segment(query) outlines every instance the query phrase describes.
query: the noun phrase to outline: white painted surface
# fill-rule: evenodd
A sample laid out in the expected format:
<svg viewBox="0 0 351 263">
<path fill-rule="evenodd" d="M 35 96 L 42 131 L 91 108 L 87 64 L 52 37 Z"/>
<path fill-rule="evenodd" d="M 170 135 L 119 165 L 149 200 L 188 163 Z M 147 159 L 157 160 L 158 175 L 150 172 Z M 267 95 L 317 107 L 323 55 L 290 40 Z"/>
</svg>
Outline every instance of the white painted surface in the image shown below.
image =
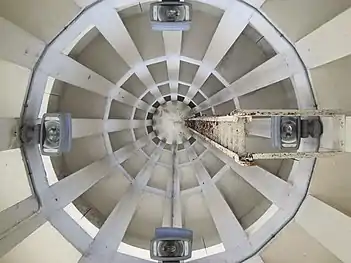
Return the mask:
<svg viewBox="0 0 351 263">
<path fill-rule="evenodd" d="M 296 217 L 296 222 L 303 227 L 306 232 L 314 238 L 343 262 L 351 262 L 351 255 L 349 249 L 349 245 L 351 241 L 351 219 L 333 208 L 311 196 L 308 196 Z"/>
<path fill-rule="evenodd" d="M 73 0 L 63 0 L 59 1 L 51 0 L 29 0 L 24 2 L 20 0 L 5 0 L 0 2 L 0 15 L 22 28 L 26 31 L 47 43 L 49 43 L 78 13 L 80 9 L 76 5 Z M 21 6 L 21 8 L 17 7 Z"/>
<path fill-rule="evenodd" d="M 17 139 L 18 121 L 19 120 L 13 119 L 6 119 L 0 118 L 0 139 L 1 137 L 0 144 L 0 151 L 4 151 L 16 148 L 19 146 Z"/>
<path fill-rule="evenodd" d="M 115 161 L 113 156 L 106 156 L 104 159 L 97 161 L 92 164 L 85 167 L 77 172 L 70 175 L 71 176 L 66 177 L 50 187 L 49 191 L 55 196 L 56 206 L 55 208 L 63 208 L 80 196 L 100 180 L 109 174 L 115 165 Z M 50 209 L 49 207 L 46 209 Z M 45 206 L 45 200 L 44 203 Z"/>
<path fill-rule="evenodd" d="M 150 178 L 156 161 L 159 159 L 163 147 L 158 147 L 153 154 L 151 158 L 137 176 L 134 184 L 127 191 L 120 202 L 116 206 L 107 219 L 97 235 L 89 249 L 79 261 L 80 262 L 91 262 L 97 260 L 100 262 L 110 262 L 121 242 L 123 238 L 137 206 L 143 190 Z"/>
<path fill-rule="evenodd" d="M 146 87 L 150 87 L 151 93 L 157 98 L 161 97 L 161 95 L 155 83 L 155 82 L 146 66 L 142 64 L 142 59 L 135 45 L 121 19 L 116 11 L 107 7 L 108 6 L 100 5 L 96 8 L 101 12 L 94 12 L 93 17 L 96 26 L 113 47 L 116 51 L 125 61 L 131 68 L 137 66 L 136 70 L 136 74 L 144 84 Z M 164 100 L 160 101 L 164 103 Z M 100 19 L 103 17 L 105 19 Z M 128 52 L 124 51 L 128 50 Z"/>
<path fill-rule="evenodd" d="M 171 218 L 173 213 L 172 206 L 171 201 L 172 203 L 172 178 L 169 178 L 167 184 L 166 192 L 166 196 L 164 200 L 163 216 L 162 223 L 162 227 L 172 227 Z"/>
<path fill-rule="evenodd" d="M 351 33 L 348 26 L 351 20 L 351 9 L 348 10 L 339 15 L 316 30 L 302 39 L 296 44 L 297 48 L 308 68 L 315 68 L 351 54 Z"/>
<path fill-rule="evenodd" d="M 120 131 L 126 129 L 131 129 L 140 128 L 151 125 L 151 120 L 120 120 L 110 119 L 106 121 L 105 122 L 105 130 L 109 132 L 113 132 Z"/>
<path fill-rule="evenodd" d="M 0 59 L 0 83 L 1 87 L 0 92 L 0 117 L 4 118 L 18 118 L 20 115 L 30 75 L 30 71 L 27 69 L 12 63 Z"/>
<path fill-rule="evenodd" d="M 1 172 L 0 181 L 0 211 L 4 210 L 21 201 L 32 195 L 31 189 L 29 183 L 24 165 L 22 159 L 20 149 L 14 149 L 0 152 L 0 168 Z"/>
<path fill-rule="evenodd" d="M 97 1 L 95 0 L 74 0 L 74 1 L 77 5 L 81 7 L 85 7 Z"/>
<path fill-rule="evenodd" d="M 248 123 L 246 126 L 248 133 L 251 135 L 267 138 L 271 138 L 271 119 L 267 118 L 261 118 L 259 119 L 253 119 L 252 122 Z"/>
<path fill-rule="evenodd" d="M 255 256 L 245 261 L 245 263 L 264 263 L 264 262 L 260 256 Z"/>
<path fill-rule="evenodd" d="M 68 204 L 63 210 L 65 212 L 92 238 L 95 238 L 99 230 L 99 229 L 88 220 L 76 207 L 73 203 Z"/>
<path fill-rule="evenodd" d="M 269 200 L 276 204 L 277 206 L 282 208 L 286 206 L 286 203 L 291 191 L 289 184 L 267 171 L 257 166 L 249 167 L 245 167 L 241 166 L 234 162 L 230 162 L 229 164 L 233 170 L 252 186 L 265 196 Z M 223 158 L 224 160 L 228 158 Z"/>
<path fill-rule="evenodd" d="M 135 151 L 143 147 L 148 143 L 151 141 L 149 140 L 155 137 L 155 133 L 151 133 L 147 136 L 145 136 L 136 141 L 129 144 L 120 149 L 117 150 L 114 154 L 115 157 L 118 162 L 121 163 L 128 159 L 132 154 Z"/>
<path fill-rule="evenodd" d="M 65 240 L 70 240 L 69 245 L 72 245 L 79 253 L 79 255 L 86 250 L 91 242 L 91 239 L 87 232 L 82 229 L 62 208 L 51 215 L 48 219 L 53 227 L 62 235 Z"/>
<path fill-rule="evenodd" d="M 39 205 L 35 197 L 34 196 L 30 196 L 16 204 L 1 212 L 0 213 L 0 235 L 1 235 L 17 226 L 19 223 L 25 220 L 39 210 Z"/>
<path fill-rule="evenodd" d="M 71 84 L 88 90 L 99 94 L 103 96 L 107 96 L 109 91 L 113 86 L 113 84 L 101 76 L 67 56 L 57 52 L 53 51 L 46 54 L 40 66 L 40 70 L 46 73 L 50 76 L 60 80 Z M 53 60 L 57 63 L 52 63 Z"/>
<path fill-rule="evenodd" d="M 187 95 L 188 97 L 193 98 L 206 80 L 209 76 L 211 72 L 217 65 L 224 56 L 229 49 L 236 40 L 247 25 L 253 13 L 253 11 L 246 7 L 241 3 L 237 2 L 233 2 L 232 4 L 224 14 L 214 34 L 210 44 L 204 57 L 201 66 L 197 72 L 192 84 Z M 232 30 L 228 30 L 229 27 Z"/>
<path fill-rule="evenodd" d="M 208 109 L 211 106 L 215 106 L 234 98 L 253 92 L 285 79 L 292 75 L 292 73 L 288 66 L 286 59 L 284 55 L 277 55 L 245 75 L 233 83 L 226 89 L 220 91 L 199 105 L 198 108 L 202 110 Z"/>
<path fill-rule="evenodd" d="M 19 224 L 18 223 L 17 227 L 8 232 L 0 239 L 0 261 L 5 259 L 7 253 L 9 252 L 28 237 L 31 234 L 47 221 L 43 215 L 43 213 L 39 213 L 34 215 L 28 219 L 23 221 Z"/>
<path fill-rule="evenodd" d="M 73 138 L 79 138 L 103 133 L 104 131 L 109 133 L 114 132 L 121 131 L 127 129 L 141 128 L 151 124 L 151 119 L 150 121 L 140 120 L 130 120 L 112 119 L 105 121 L 101 119 L 72 119 L 72 134 Z"/>
<path fill-rule="evenodd" d="M 347 0 L 340 0 L 336 1 L 330 0 L 311 0 L 307 1 L 301 0 L 290 0 L 282 1 L 268 0 L 262 5 L 262 10 L 271 21 L 276 24 L 287 37 L 293 42 L 297 42 L 315 30 L 322 25 L 326 23 L 351 6 L 351 2 Z"/>
<path fill-rule="evenodd" d="M 69 227 L 65 228 L 63 222 L 66 222 L 63 220 L 67 220 L 68 219 L 61 215 L 59 216 L 58 214 L 57 218 L 53 219 L 53 221 L 56 220 L 55 222 L 57 227 L 64 232 L 66 237 L 70 237 L 76 245 L 74 246 L 79 247 L 84 247 L 80 244 L 85 244 L 86 246 L 86 240 L 78 240 L 85 235 L 77 232 L 77 236 L 73 237 L 74 230 L 72 233 L 69 233 L 70 228 L 75 230 L 77 228 L 72 228 L 72 223 L 71 221 L 67 221 L 67 225 L 69 225 Z M 120 158 L 121 160 L 125 160 L 131 156 L 128 149 L 134 149 L 143 144 L 144 141 L 139 141 L 137 142 L 129 145 L 125 147 L 124 147 L 122 151 L 118 151 L 115 155 L 117 159 Z M 226 8 L 229 2 L 230 1 L 211 1 L 209 0 L 210 3 Z M 114 1 L 110 0 L 112 1 L 106 1 L 106 3 L 113 3 L 117 6 L 120 6 L 124 4 L 129 4 L 133 2 L 121 1 Z M 76 72 L 77 76 L 72 77 L 74 82 L 78 80 L 74 79 L 74 78 L 78 78 L 82 77 L 82 79 L 77 82 L 81 84 L 83 83 L 86 84 L 83 79 L 83 75 L 81 77 L 81 73 L 77 73 L 78 71 Z M 131 97 L 129 101 L 129 104 L 133 105 L 133 106 L 139 102 L 135 99 Z M 88 127 L 92 128 L 88 132 L 92 132 L 93 128 L 95 129 L 96 128 L 100 133 L 100 128 L 103 127 L 94 127 L 93 126 L 89 124 Z M 272 193 L 272 192 L 268 194 L 274 197 L 271 197 L 275 199 L 280 196 L 280 194 L 274 195 L 277 193 Z M 117 262 L 122 259 L 126 260 L 123 256 L 118 256 L 114 258 Z M 138 70 L 140 76 L 145 77 L 143 74 L 145 74 L 144 68 L 139 71 Z M 125 102 L 129 100 L 123 100 L 124 98 L 123 99 L 124 94 L 120 94 L 118 98 L 119 98 L 120 101 L 124 101 Z M 84 131 L 81 130 L 77 132 L 78 136 L 82 136 L 82 134 L 88 130 Z M 120 126 L 116 124 L 119 121 L 116 121 L 113 126 L 114 126 L 114 130 L 117 126 L 120 127 Z M 281 191 L 279 190 L 280 186 L 278 184 L 277 187 L 277 192 Z M 147 108 L 145 104 L 141 106 L 141 107 L 145 109 Z M 254 4 L 260 4 L 260 1 L 255 1 Z M 88 86 L 91 85 L 90 87 L 92 88 L 96 85 L 88 84 Z M 145 80 L 149 83 L 151 83 L 149 79 Z M 105 81 L 100 82 L 95 82 L 100 84 Z M 79 129 L 83 128 L 83 126 L 79 126 Z M 130 55 L 128 54 L 124 56 L 128 57 Z M 263 174 L 259 173 L 257 174 L 260 176 Z M 259 75 L 263 77 L 264 74 Z M 149 137 L 145 137 L 148 139 L 149 141 Z M 269 179 L 267 183 L 271 181 Z M 260 182 L 261 183 L 259 184 L 264 183 L 266 182 Z M 102 20 L 101 17 L 98 19 Z M 258 180 L 257 182 L 261 179 L 256 179 Z M 86 181 L 83 182 L 88 182 L 88 180 Z M 133 61 L 134 57 L 133 59 L 130 61 Z M 110 85 L 106 85 L 106 87 L 108 86 Z M 94 133 L 96 132 L 98 131 L 94 131 Z M 97 78 L 99 78 L 98 75 Z M 133 51 L 132 54 L 133 56 Z M 199 169 L 200 170 L 203 168 Z M 122 261 L 125 262 L 127 261 Z"/>
<path fill-rule="evenodd" d="M 236 249 L 234 248 L 240 247 L 240 253 L 245 255 L 251 248 L 244 230 L 223 197 L 218 189 L 212 181 L 210 176 L 200 161 L 193 161 L 194 168 L 198 182 L 201 188 L 206 201 L 206 204 L 210 212 L 225 248 L 227 250 Z M 191 160 L 195 160 L 197 156 L 193 149 L 189 146 L 187 150 Z"/>
<path fill-rule="evenodd" d="M 32 69 L 44 48 L 44 43 L 39 40 L 22 29 L 1 17 L 0 18 L 0 36 L 7 36 L 2 39 L 0 51 L 0 58 L 11 62 L 27 68 Z"/>
<path fill-rule="evenodd" d="M 173 31 L 163 31 L 163 37 L 167 59 L 167 63 L 168 77 L 172 96 L 171 97 L 172 101 L 177 100 L 178 86 L 179 77 L 180 69 L 180 57 L 182 42 L 182 32 Z"/>
<path fill-rule="evenodd" d="M 45 223 L 44 225 L 39 228 L 6 255 L 0 259 L 0 263 L 27 262 L 45 263 L 48 262 L 60 263 L 62 262 L 73 263 L 77 262 L 81 254 L 68 242 L 64 239 L 60 233 L 49 223 Z M 27 253 L 31 251 L 36 253 Z M 52 249 L 54 248 L 60 248 L 58 249 Z M 40 251 L 45 253 L 39 253 Z M 50 253 L 46 252 L 50 251 Z"/>
<path fill-rule="evenodd" d="M 72 119 L 72 137 L 75 138 L 79 138 L 93 135 L 102 133 L 104 129 L 103 128 L 103 120 L 85 119 Z"/>
<path fill-rule="evenodd" d="M 315 262 L 326 263 L 339 263 L 343 262 L 339 260 L 329 251 L 315 239 L 311 236 L 300 226 L 293 220 L 293 221 L 286 226 L 270 243 L 270 245 L 263 249 L 260 254 L 264 262 L 275 263 L 285 262 L 288 263 L 294 263 L 298 262 L 305 263 Z"/>
</svg>

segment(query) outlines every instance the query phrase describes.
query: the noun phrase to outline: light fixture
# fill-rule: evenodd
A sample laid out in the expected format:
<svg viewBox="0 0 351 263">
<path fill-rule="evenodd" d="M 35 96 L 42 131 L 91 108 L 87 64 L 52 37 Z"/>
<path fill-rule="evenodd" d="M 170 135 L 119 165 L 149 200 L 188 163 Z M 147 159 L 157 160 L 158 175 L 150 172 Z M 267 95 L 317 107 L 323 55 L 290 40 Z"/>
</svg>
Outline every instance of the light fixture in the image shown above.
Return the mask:
<svg viewBox="0 0 351 263">
<path fill-rule="evenodd" d="M 283 116 L 285 117 L 279 116 L 273 116 L 272 119 L 272 136 L 273 146 L 278 149 L 298 149 L 300 144 L 301 136 L 301 118 L 299 117 Z"/>
<path fill-rule="evenodd" d="M 163 0 L 165 1 L 152 3 L 150 6 L 150 17 L 152 29 L 158 31 L 185 31 L 190 29 L 191 22 L 192 18 L 192 4 L 178 1 L 167 1 Z"/>
<path fill-rule="evenodd" d="M 271 119 L 272 126 L 271 129 L 271 134 L 273 145 L 276 148 L 281 150 L 284 149 L 298 149 L 301 142 L 301 138 L 307 138 L 311 136 L 313 138 L 320 138 L 323 132 L 323 126 L 319 117 L 312 117 L 303 119 L 299 116 L 273 116 Z"/>
<path fill-rule="evenodd" d="M 150 254 L 151 259 L 163 262 L 179 262 L 191 258 L 192 250 L 193 232 L 190 230 L 182 228 L 177 228 L 165 227 L 163 228 L 157 228 L 155 231 L 155 238 L 151 241 Z"/>
<path fill-rule="evenodd" d="M 39 144 L 40 150 L 42 155 L 52 156 L 56 156 L 62 153 L 71 151 L 72 137 L 72 125 L 71 114 L 67 113 L 45 113 L 40 122 L 33 125 L 31 124 L 24 124 L 21 128 L 21 133 L 20 137 L 22 143 L 27 144 Z"/>
<path fill-rule="evenodd" d="M 71 115 L 67 113 L 47 114 L 49 113 L 43 115 L 40 131 L 40 140 L 39 142 L 41 151 L 43 155 L 60 155 L 61 153 L 70 151 L 71 147 L 72 135 L 72 130 Z"/>
</svg>

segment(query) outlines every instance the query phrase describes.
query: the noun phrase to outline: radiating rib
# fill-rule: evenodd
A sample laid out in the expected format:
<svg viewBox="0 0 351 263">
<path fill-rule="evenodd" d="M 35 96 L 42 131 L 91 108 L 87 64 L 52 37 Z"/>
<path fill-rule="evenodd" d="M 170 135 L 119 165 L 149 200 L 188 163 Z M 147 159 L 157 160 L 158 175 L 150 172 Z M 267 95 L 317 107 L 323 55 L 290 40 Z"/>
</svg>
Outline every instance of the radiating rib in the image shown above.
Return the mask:
<svg viewBox="0 0 351 263">
<path fill-rule="evenodd" d="M 147 184 L 151 176 L 157 161 L 160 157 L 164 146 L 162 142 L 161 145 L 155 149 L 150 159 L 136 177 L 135 182 L 130 187 L 111 213 L 98 233 L 88 251 L 87 250 L 79 261 L 79 263 L 88 262 L 98 262 L 105 263 L 109 262 L 113 259 L 115 251 L 117 250 L 123 238 L 136 209 L 143 191 Z"/>
<path fill-rule="evenodd" d="M 287 63 L 292 72 L 296 74 L 292 74 L 290 78 L 297 98 L 298 107 L 305 109 L 311 109 L 315 108 L 314 99 L 307 72 L 305 70 L 305 66 L 300 59 L 294 47 L 289 44 L 288 40 L 281 36 L 268 20 L 260 14 L 255 13 L 250 21 L 250 22 L 253 27 L 264 36 L 265 39 L 270 43 L 272 47 L 276 52 L 286 56 Z"/>
<path fill-rule="evenodd" d="M 215 32 L 204 57 L 203 61 L 198 70 L 196 74 L 192 84 L 189 90 L 187 95 L 189 98 L 193 98 L 197 92 L 202 86 L 211 73 L 222 59 L 233 44 L 238 38 L 242 32 L 248 24 L 251 17 L 254 11 L 245 6 L 241 3 L 233 1 L 230 6 L 225 12 Z"/>
<path fill-rule="evenodd" d="M 37 61 L 43 50 L 45 46 L 45 43 L 30 34 L 12 23 L 4 18 L 0 17 L 0 35 L 5 36 L 1 38 L 0 55 L 0 59 L 2 59 L 30 69 L 32 69 Z"/>
<path fill-rule="evenodd" d="M 138 149 L 150 141 L 150 135 L 144 137 L 138 141 L 126 146 L 112 154 L 107 156 L 102 159 L 95 162 L 68 176 L 51 186 L 47 192 L 46 200 L 44 206 L 57 210 L 58 209 L 63 208 L 73 201 L 85 192 L 102 179 L 110 174 L 110 173 L 115 166 L 127 159 Z"/>
<path fill-rule="evenodd" d="M 243 228 L 233 213 L 231 209 L 214 183 L 211 178 L 209 174 L 201 162 L 197 158 L 195 151 L 190 147 L 186 147 L 190 160 L 193 160 L 193 167 L 199 184 L 201 188 L 207 205 L 222 241 L 226 250 L 230 250 L 240 246 L 243 252 L 245 251 L 249 251 L 251 246 L 248 241 L 248 238 Z M 183 144 L 190 144 L 187 142 Z"/>
<path fill-rule="evenodd" d="M 107 97 L 111 89 L 115 87 L 115 84 L 114 84 L 100 75 L 81 64 L 77 62 L 73 59 L 63 54 L 54 50 L 47 53 L 39 67 L 40 71 L 45 73 L 52 77 L 62 81 L 87 90 L 98 94 L 102 96 Z M 123 103 L 137 107 L 144 110 L 148 108 L 147 103 L 141 101 L 133 95 L 123 89 L 119 88 L 116 92 L 117 95 L 113 98 Z M 56 63 L 52 63 L 53 60 Z"/>
<path fill-rule="evenodd" d="M 196 111 L 205 110 L 209 108 L 223 103 L 229 100 L 249 93 L 263 88 L 292 76 L 296 72 L 292 72 L 287 63 L 285 55 L 279 54 L 264 63 L 242 77 L 233 83 L 227 88 L 220 91 L 202 103 L 195 109 Z"/>
<path fill-rule="evenodd" d="M 285 207 L 292 192 L 292 186 L 286 182 L 274 175 L 269 172 L 258 166 L 246 167 L 242 166 L 237 163 L 231 158 L 224 153 L 217 149 L 214 149 L 210 144 L 203 140 L 199 138 L 209 150 L 225 163 L 230 166 L 233 171 L 234 171 L 253 187 L 269 200 L 280 208 Z"/>
<path fill-rule="evenodd" d="M 130 129 L 141 128 L 146 126 L 151 125 L 152 121 L 150 120 L 128 120 L 114 119 L 110 119 L 105 122 L 105 130 L 108 132 L 113 132 L 120 131 L 126 129 Z"/>
<path fill-rule="evenodd" d="M 180 182 L 179 173 L 177 167 L 178 160 L 176 154 L 176 145 L 172 145 L 172 157 L 173 157 L 171 169 L 172 169 L 172 176 L 169 180 L 167 184 L 166 195 L 164 205 L 164 210 L 163 221 L 162 225 L 165 227 L 182 227 L 181 203 L 180 196 Z"/>
<path fill-rule="evenodd" d="M 182 31 L 163 31 L 163 37 L 167 59 L 167 65 L 169 84 L 170 82 L 171 100 L 173 101 L 177 100 L 178 86 L 179 77 L 180 71 L 180 56 L 182 40 Z"/>
<path fill-rule="evenodd" d="M 127 145 L 122 148 L 118 149 L 115 153 L 114 151 L 114 155 L 118 163 L 121 163 L 128 159 L 133 153 L 135 151 L 142 148 L 143 147 L 148 143 L 155 137 L 155 133 L 151 133 L 143 137 L 138 140 Z"/>
<path fill-rule="evenodd" d="M 110 89 L 115 85 L 103 77 L 69 57 L 56 51 L 52 51 L 47 53 L 43 59 L 40 65 L 39 69 L 50 76 L 67 83 L 74 85 L 99 94 L 103 96 L 107 96 Z"/>
<path fill-rule="evenodd" d="M 350 8 L 323 25 L 319 28 L 302 39 L 296 44 L 297 50 L 306 64 L 308 68 L 314 68 L 328 63 L 349 55 L 351 54 L 351 33 L 350 29 L 351 17 L 351 8 Z"/>
<path fill-rule="evenodd" d="M 31 196 L 27 198 L 18 203 L 17 203 L 1 212 L 0 215 L 0 236 L 6 232 L 7 231 L 11 229 L 21 222 L 33 215 L 37 212 L 39 208 L 39 204 L 37 200 L 34 196 Z"/>
<path fill-rule="evenodd" d="M 92 242 L 92 238 L 85 232 L 75 220 L 62 209 L 60 209 L 50 216 L 50 222 L 60 233 L 64 237 L 81 253 L 82 253 L 88 249 L 91 242 Z"/>
<path fill-rule="evenodd" d="M 35 214 L 29 218 L 21 222 L 11 231 L 0 237 L 0 258 L 2 257 L 15 247 L 31 234 L 41 226 L 47 221 L 45 217 L 43 212 L 38 212 L 40 213 Z"/>
<path fill-rule="evenodd" d="M 163 98 L 151 74 L 146 66 L 129 33 L 118 14 L 117 11 L 103 4 L 96 7 L 96 11 L 92 15 L 96 26 L 101 33 L 116 51 L 132 69 L 135 67 L 135 73 L 145 86 L 149 88 L 151 93 L 153 94 L 155 98 Z M 105 19 L 101 19 L 102 16 Z"/>
<path fill-rule="evenodd" d="M 212 181 L 213 179 L 214 183 L 217 183 L 226 173 L 227 172 L 230 170 L 230 166 L 226 164 L 227 165 L 225 165 L 214 175 Z"/>
<path fill-rule="evenodd" d="M 166 194 L 165 199 L 163 203 L 164 209 L 163 207 L 163 212 L 162 227 L 172 227 L 172 219 L 171 219 L 173 211 L 172 206 L 172 178 L 169 178 L 167 183 Z"/>
<path fill-rule="evenodd" d="M 63 208 L 80 196 L 89 189 L 95 184 L 103 178 L 109 174 L 112 169 L 116 164 L 114 157 L 109 155 L 104 158 L 93 163 L 70 175 L 66 177 L 50 187 L 50 194 L 53 194 L 57 200 L 55 203 L 55 209 Z"/>
<path fill-rule="evenodd" d="M 100 134 L 104 132 L 104 127 L 103 123 L 104 123 L 102 119 L 72 119 L 72 137 L 74 138 L 78 138 L 90 136 L 97 134 Z"/>
</svg>

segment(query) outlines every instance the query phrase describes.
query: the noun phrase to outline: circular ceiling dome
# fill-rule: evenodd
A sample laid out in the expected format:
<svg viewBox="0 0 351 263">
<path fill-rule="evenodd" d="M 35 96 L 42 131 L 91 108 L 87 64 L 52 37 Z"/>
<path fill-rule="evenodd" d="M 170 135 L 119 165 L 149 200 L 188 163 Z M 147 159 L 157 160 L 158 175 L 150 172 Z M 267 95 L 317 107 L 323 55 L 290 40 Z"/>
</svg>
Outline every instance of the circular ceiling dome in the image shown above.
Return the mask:
<svg viewBox="0 0 351 263">
<path fill-rule="evenodd" d="M 185 120 L 190 117 L 191 117 L 190 112 L 191 108 L 186 104 L 182 102 L 177 101 L 173 102 L 169 101 L 157 108 L 153 116 L 153 124 L 154 130 L 157 135 L 160 139 L 168 144 L 181 144 L 187 139 L 189 132 L 185 126 Z"/>
<path fill-rule="evenodd" d="M 194 248 L 202 257 L 210 255 L 207 250 L 212 247 L 220 259 L 229 257 L 235 262 L 244 260 L 258 252 L 294 215 L 301 204 L 307 189 L 313 162 L 288 160 L 261 160 L 256 167 L 241 167 L 226 155 L 211 147 L 191 133 L 183 124 L 186 118 L 198 113 L 209 116 L 228 114 L 236 109 L 283 109 L 310 108 L 314 103 L 308 78 L 304 66 L 295 50 L 279 31 L 252 6 L 238 1 L 225 5 L 220 1 L 211 5 L 192 0 L 194 12 L 191 30 L 184 32 L 152 32 L 149 22 L 149 2 L 131 6 L 111 6 L 107 0 L 89 7 L 79 16 L 50 44 L 38 68 L 52 78 L 47 112 L 70 112 L 73 119 L 73 139 L 71 152 L 51 159 L 58 181 L 83 172 L 99 178 L 72 202 L 86 219 L 100 231 L 93 236 L 92 250 L 101 248 L 104 238 L 111 233 L 111 250 L 117 250 L 122 243 L 137 248 L 148 250 L 155 228 L 170 225 L 192 229 L 194 233 Z M 265 120 L 262 127 L 252 127 L 246 140 L 250 151 L 261 152 L 273 151 L 269 133 L 269 120 Z M 317 146 L 317 141 L 305 140 L 301 148 L 312 150 Z M 32 88 L 36 85 L 35 79 L 41 76 L 35 75 Z M 175 157 L 175 169 L 171 168 Z M 83 256 L 90 259 L 91 254 Z"/>
</svg>

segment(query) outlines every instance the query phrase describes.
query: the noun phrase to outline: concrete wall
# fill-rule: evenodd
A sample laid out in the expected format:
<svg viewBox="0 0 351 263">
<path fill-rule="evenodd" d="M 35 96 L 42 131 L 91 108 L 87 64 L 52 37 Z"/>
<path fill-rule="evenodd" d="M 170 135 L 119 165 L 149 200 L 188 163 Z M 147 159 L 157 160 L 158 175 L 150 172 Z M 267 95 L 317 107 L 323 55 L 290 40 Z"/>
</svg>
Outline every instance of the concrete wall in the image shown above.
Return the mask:
<svg viewBox="0 0 351 263">
<path fill-rule="evenodd" d="M 0 152 L 0 167 L 1 171 L 0 182 L 0 212 L 14 205 L 32 195 L 31 190 L 26 172 L 24 165 L 22 161 L 22 157 L 21 153 L 19 149 L 14 149 Z"/>
<path fill-rule="evenodd" d="M 72 245 L 65 240 L 62 236 L 49 222 L 39 228 L 21 243 L 3 257 L 0 260 L 1 263 L 18 263 L 22 262 L 35 263 L 44 263 L 48 262 L 59 263 L 65 262 L 70 263 L 75 263 L 80 259 L 81 255 Z"/>
<path fill-rule="evenodd" d="M 6 61 L 0 60 L 0 83 L 1 87 L 0 94 L 0 117 L 14 118 L 18 118 L 20 115 L 24 98 L 29 80 L 30 72 L 28 69 L 24 68 L 12 63 Z"/>
<path fill-rule="evenodd" d="M 53 39 L 63 27 L 67 25 L 69 21 L 73 19 L 75 15 L 79 12 L 80 8 L 75 4 L 73 0 L 64 0 L 60 1 L 50 0 L 30 0 L 26 1 L 14 0 L 5 0 L 0 2 L 0 15 L 35 36 L 47 43 Z"/>
</svg>

